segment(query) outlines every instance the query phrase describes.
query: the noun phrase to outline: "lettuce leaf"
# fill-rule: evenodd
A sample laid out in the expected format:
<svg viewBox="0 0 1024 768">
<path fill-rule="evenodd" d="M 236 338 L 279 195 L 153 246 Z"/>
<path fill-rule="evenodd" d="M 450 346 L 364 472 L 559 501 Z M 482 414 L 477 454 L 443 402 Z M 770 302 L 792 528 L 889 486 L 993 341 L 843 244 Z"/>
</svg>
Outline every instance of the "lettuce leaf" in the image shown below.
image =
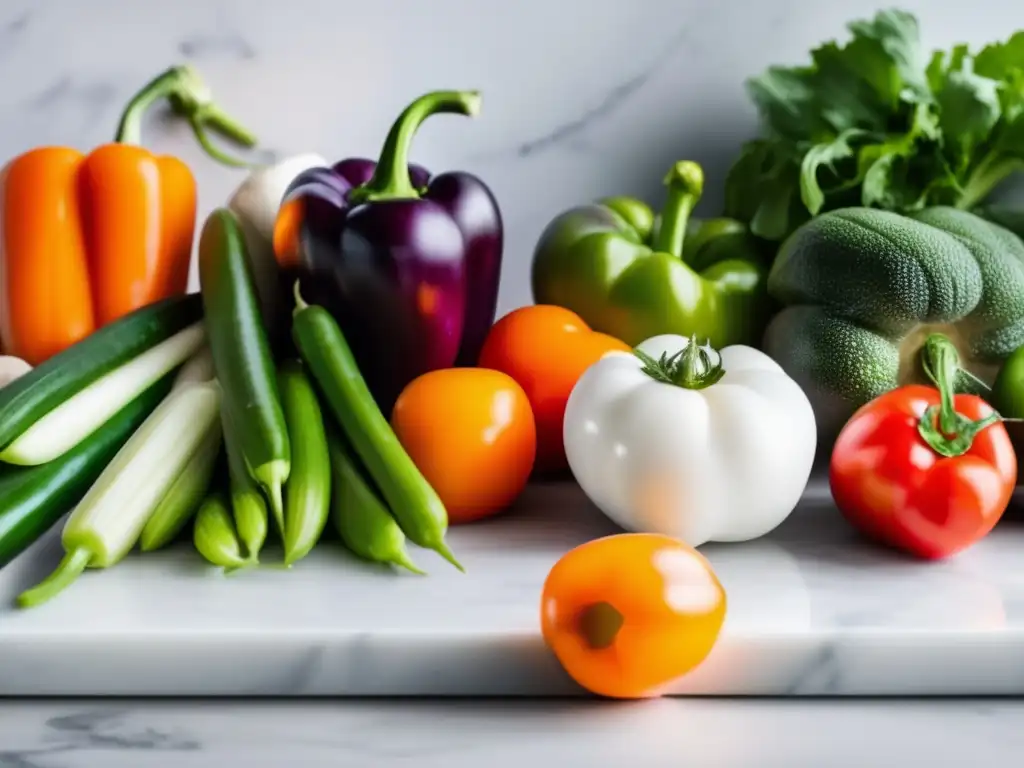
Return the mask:
<svg viewBox="0 0 1024 768">
<path fill-rule="evenodd" d="M 846 205 L 861 205 L 906 212 L 941 203 L 970 209 L 982 202 L 999 182 L 1024 166 L 1024 30 L 973 55 L 966 44 L 930 53 L 922 46 L 918 21 L 911 13 L 895 9 L 879 11 L 873 19 L 849 23 L 850 39 L 843 44 L 828 40 L 810 53 L 810 64 L 796 67 L 773 66 L 747 82 L 747 91 L 761 118 L 763 135 L 745 145 L 726 178 L 726 214 L 747 222 L 756 236 L 779 241 L 810 217 Z"/>
</svg>

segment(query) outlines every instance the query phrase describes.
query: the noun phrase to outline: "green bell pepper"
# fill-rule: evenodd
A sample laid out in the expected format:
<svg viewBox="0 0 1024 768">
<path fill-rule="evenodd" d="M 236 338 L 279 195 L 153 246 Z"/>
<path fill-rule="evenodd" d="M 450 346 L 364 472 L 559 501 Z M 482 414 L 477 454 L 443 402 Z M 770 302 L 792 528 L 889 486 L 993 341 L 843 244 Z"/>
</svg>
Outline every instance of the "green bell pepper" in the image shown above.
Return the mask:
<svg viewBox="0 0 1024 768">
<path fill-rule="evenodd" d="M 659 218 L 642 200 L 617 196 L 565 211 L 553 220 L 542 233 L 534 254 L 531 279 L 535 303 L 559 305 L 577 313 L 592 329 L 612 335 L 633 346 L 658 334 L 696 335 L 718 349 L 735 343 L 758 346 L 773 307 L 766 288 L 768 266 L 746 226 L 732 219 L 695 220 L 689 216 L 702 195 L 703 172 L 695 162 L 677 162 L 664 179 L 668 199 Z"/>
</svg>

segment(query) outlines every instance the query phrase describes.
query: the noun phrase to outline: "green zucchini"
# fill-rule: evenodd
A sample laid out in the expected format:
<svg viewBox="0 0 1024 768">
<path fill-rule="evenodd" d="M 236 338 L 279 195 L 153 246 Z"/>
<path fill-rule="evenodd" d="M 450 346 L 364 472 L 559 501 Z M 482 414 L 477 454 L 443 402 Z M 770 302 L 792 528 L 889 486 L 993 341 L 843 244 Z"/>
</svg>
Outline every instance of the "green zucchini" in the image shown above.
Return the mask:
<svg viewBox="0 0 1024 768">
<path fill-rule="evenodd" d="M 105 375 L 200 320 L 202 316 L 202 304 L 198 293 L 187 296 L 167 299 L 137 310 L 102 328 L 0 389 L 0 449 L 6 448 L 40 419 Z"/>
<path fill-rule="evenodd" d="M 82 498 L 88 489 L 125 443 L 166 395 L 171 385 L 170 377 L 166 377 L 127 405 L 102 427 L 55 461 L 36 467 L 8 467 L 0 475 L 0 567 L 8 563 L 48 530 Z"/>
<path fill-rule="evenodd" d="M 200 348 L 204 339 L 203 322 L 197 322 L 150 348 L 96 380 L 45 414 L 20 435 L 0 453 L 0 462 L 27 466 L 43 464 L 58 458 L 102 426 L 122 408 L 167 374 L 180 366 Z"/>
<path fill-rule="evenodd" d="M 283 544 L 285 565 L 290 565 L 306 556 L 321 538 L 329 516 L 331 492 L 331 466 L 322 414 L 313 385 L 299 362 L 292 360 L 283 364 L 279 373 L 279 385 L 292 451 L 292 471 L 285 487 Z"/>
<path fill-rule="evenodd" d="M 224 389 L 224 416 L 227 426 L 237 438 L 247 471 L 266 493 L 276 518 L 283 517 L 282 488 L 289 476 L 291 467 L 290 443 L 277 388 L 276 373 L 256 291 L 243 233 L 237 217 L 227 209 L 221 208 L 210 214 L 204 225 L 199 244 L 199 276 L 211 351 L 217 376 Z"/>
</svg>

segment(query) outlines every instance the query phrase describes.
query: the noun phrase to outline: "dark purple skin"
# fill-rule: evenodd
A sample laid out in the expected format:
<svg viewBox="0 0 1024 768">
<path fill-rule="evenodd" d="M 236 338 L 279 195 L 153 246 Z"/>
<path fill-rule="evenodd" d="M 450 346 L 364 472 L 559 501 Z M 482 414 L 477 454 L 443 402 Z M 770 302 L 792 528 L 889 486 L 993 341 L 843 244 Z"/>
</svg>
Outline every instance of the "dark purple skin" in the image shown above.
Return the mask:
<svg viewBox="0 0 1024 768">
<path fill-rule="evenodd" d="M 313 168 L 299 175 L 290 186 L 283 201 L 303 200 L 299 275 L 306 300 L 324 305 L 337 318 L 370 389 L 383 412 L 388 415 L 405 385 L 423 373 L 456 365 L 475 365 L 496 311 L 503 241 L 502 221 L 496 201 L 482 181 L 467 173 L 453 172 L 432 177 L 422 166 L 409 165 L 410 180 L 420 193 L 419 199 L 374 200 L 350 207 L 347 194 L 373 177 L 375 161 L 352 157 L 327 168 Z"/>
</svg>

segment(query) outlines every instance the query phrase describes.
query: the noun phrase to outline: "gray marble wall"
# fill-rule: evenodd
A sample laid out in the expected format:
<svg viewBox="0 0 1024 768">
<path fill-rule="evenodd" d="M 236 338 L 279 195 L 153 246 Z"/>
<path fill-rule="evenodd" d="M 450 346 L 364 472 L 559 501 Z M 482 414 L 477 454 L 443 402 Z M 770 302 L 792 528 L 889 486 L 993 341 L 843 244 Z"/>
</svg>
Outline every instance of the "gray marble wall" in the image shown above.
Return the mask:
<svg viewBox="0 0 1024 768">
<path fill-rule="evenodd" d="M 535 238 L 554 213 L 581 200 L 612 193 L 661 197 L 660 180 L 670 162 L 689 156 L 704 163 L 708 179 L 703 211 L 718 208 L 724 172 L 741 142 L 755 130 L 754 114 L 743 92 L 743 79 L 770 64 L 802 61 L 813 44 L 844 33 L 845 22 L 873 14 L 881 4 L 867 0 L 435 0 L 0 0 L 0 155 L 6 158 L 39 143 L 64 143 L 84 148 L 111 138 L 122 105 L 143 82 L 163 68 L 185 59 L 196 64 L 223 105 L 257 132 L 265 148 L 280 155 L 313 150 L 331 158 L 376 153 L 393 117 L 414 97 L 437 88 L 478 88 L 484 95 L 483 113 L 476 121 L 440 116 L 424 127 L 415 146 L 415 159 L 436 169 L 461 168 L 478 172 L 492 185 L 503 206 L 508 232 L 501 310 L 529 302 L 528 265 Z M 1024 6 L 1012 0 L 903 0 L 898 5 L 919 15 L 929 47 L 945 47 L 960 40 L 977 43 L 1003 38 L 1024 25 Z M 180 154 L 192 164 L 200 184 L 201 214 L 224 202 L 243 174 L 207 162 L 184 127 L 156 122 L 145 137 L 152 148 Z"/>
</svg>

